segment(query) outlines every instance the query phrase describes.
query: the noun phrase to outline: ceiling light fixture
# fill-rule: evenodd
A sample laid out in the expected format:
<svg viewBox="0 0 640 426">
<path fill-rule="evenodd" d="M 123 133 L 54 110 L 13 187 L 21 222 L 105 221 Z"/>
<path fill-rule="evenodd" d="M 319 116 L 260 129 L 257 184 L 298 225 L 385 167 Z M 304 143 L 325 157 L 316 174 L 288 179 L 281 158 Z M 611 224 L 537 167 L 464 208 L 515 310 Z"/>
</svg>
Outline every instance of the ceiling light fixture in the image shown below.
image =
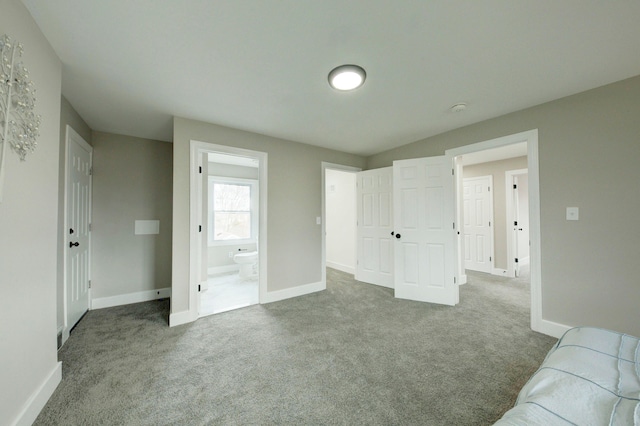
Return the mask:
<svg viewBox="0 0 640 426">
<path fill-rule="evenodd" d="M 353 90 L 361 86 L 364 82 L 366 78 L 366 72 L 362 67 L 355 65 L 342 65 L 333 69 L 328 76 L 329 83 L 335 90 L 346 91 Z"/>
</svg>

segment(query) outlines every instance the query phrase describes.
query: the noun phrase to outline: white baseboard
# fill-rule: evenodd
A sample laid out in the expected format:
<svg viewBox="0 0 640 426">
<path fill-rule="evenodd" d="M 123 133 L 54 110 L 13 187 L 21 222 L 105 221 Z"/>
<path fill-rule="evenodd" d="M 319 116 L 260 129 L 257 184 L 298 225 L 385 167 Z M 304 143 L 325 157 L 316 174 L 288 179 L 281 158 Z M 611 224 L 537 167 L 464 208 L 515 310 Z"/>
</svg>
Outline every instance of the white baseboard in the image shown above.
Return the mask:
<svg viewBox="0 0 640 426">
<path fill-rule="evenodd" d="M 535 329 L 533 330 L 553 337 L 558 338 L 563 337 L 564 333 L 574 327 L 542 319 L 540 322 L 539 329 Z"/>
<path fill-rule="evenodd" d="M 269 292 L 266 293 L 265 297 L 261 298 L 260 302 L 261 304 L 274 302 L 308 294 L 324 290 L 326 289 L 326 283 L 320 282 L 315 282 L 317 283 L 312 283 L 281 290 Z"/>
<path fill-rule="evenodd" d="M 326 262 L 326 266 L 340 271 L 354 275 L 355 273 L 355 269 L 354 267 L 341 264 L 333 262 L 327 260 Z"/>
<path fill-rule="evenodd" d="M 62 363 L 58 361 L 56 365 L 47 377 L 26 402 L 13 422 L 8 423 L 16 426 L 31 426 L 55 390 L 62 379 Z"/>
<path fill-rule="evenodd" d="M 494 267 L 491 273 L 493 275 L 501 276 L 505 277 L 509 277 L 510 276 L 507 270 L 503 269 L 495 268 Z"/>
<path fill-rule="evenodd" d="M 136 303 L 171 297 L 171 288 L 161 288 L 163 289 L 148 290 L 139 292 L 131 293 L 108 297 L 92 299 L 91 303 L 91 310 Z"/>
<path fill-rule="evenodd" d="M 230 272 L 239 271 L 240 265 L 238 264 L 230 264 L 232 265 L 227 265 L 215 267 L 209 267 L 207 270 L 208 275 L 213 275 Z"/>
<path fill-rule="evenodd" d="M 467 283 L 468 281 L 467 276 L 468 275 L 464 274 L 459 277 L 460 280 L 459 285 L 463 285 Z"/>
<path fill-rule="evenodd" d="M 169 317 L 169 327 L 173 327 L 189 323 L 194 321 L 198 318 L 196 313 L 195 317 L 191 311 L 180 311 L 182 312 L 171 313 Z"/>
</svg>

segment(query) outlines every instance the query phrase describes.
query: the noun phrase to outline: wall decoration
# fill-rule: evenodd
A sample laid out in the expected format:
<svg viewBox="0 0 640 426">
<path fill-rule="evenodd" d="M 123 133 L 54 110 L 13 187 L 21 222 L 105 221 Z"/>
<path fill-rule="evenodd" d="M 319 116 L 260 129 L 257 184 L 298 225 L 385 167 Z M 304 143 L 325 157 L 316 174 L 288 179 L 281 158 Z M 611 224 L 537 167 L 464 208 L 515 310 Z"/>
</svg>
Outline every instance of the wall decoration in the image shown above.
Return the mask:
<svg viewBox="0 0 640 426">
<path fill-rule="evenodd" d="M 21 62 L 17 62 L 23 52 L 23 46 L 5 34 L 0 39 L 0 188 L 0 202 L 2 201 L 3 187 L 5 171 L 5 162 L 8 146 L 19 156 L 21 161 L 25 161 L 27 155 L 36 149 L 41 117 L 33 112 L 36 100 L 36 96 L 34 84 L 29 78 L 28 70 Z"/>
</svg>

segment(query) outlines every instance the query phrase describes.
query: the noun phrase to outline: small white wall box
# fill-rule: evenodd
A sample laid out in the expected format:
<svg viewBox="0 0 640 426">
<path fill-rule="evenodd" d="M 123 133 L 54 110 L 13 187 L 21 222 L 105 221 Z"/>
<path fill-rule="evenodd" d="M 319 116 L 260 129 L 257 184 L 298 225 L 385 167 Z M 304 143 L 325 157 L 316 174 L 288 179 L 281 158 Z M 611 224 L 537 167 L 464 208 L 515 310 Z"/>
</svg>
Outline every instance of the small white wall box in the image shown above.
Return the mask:
<svg viewBox="0 0 640 426">
<path fill-rule="evenodd" d="M 144 235 L 159 234 L 159 220 L 135 220 L 135 235 Z"/>
<path fill-rule="evenodd" d="M 579 208 L 577 207 L 567 207 L 566 212 L 566 220 L 575 220 L 575 221 L 579 220 Z"/>
</svg>

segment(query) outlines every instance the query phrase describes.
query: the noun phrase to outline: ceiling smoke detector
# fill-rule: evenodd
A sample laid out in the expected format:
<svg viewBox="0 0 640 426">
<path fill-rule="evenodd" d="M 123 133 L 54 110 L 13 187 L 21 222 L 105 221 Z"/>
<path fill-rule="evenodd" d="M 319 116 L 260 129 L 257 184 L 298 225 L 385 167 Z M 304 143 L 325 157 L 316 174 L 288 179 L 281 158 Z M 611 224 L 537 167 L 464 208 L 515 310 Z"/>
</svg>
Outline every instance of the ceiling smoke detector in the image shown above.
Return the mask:
<svg viewBox="0 0 640 426">
<path fill-rule="evenodd" d="M 467 104 L 465 103 L 460 103 L 453 105 L 450 109 L 450 111 L 454 113 L 458 113 L 463 111 L 467 108 Z"/>
</svg>

